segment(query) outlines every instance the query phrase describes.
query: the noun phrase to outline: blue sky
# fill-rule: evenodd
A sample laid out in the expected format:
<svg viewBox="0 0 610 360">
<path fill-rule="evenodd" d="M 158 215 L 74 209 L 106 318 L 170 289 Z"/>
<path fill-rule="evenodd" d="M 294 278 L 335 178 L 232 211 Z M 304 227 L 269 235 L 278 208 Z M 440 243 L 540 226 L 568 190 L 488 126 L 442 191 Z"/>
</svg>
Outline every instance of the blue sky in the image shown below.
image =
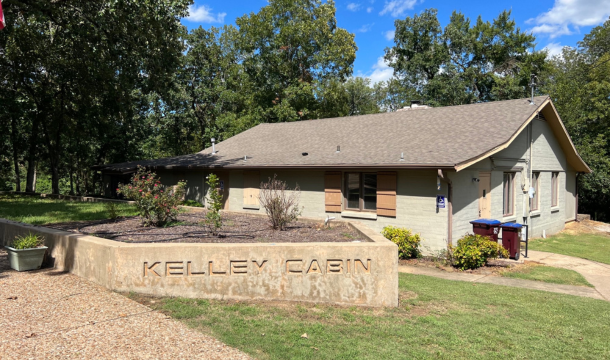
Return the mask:
<svg viewBox="0 0 610 360">
<path fill-rule="evenodd" d="M 436 8 L 442 25 L 446 25 L 452 12 L 456 10 L 462 12 L 474 22 L 480 14 L 485 21 L 491 21 L 504 9 L 512 9 L 512 16 L 522 30 L 533 32 L 537 38 L 536 49 L 547 48 L 551 54 L 558 54 L 563 46 L 574 46 L 593 27 L 601 24 L 610 17 L 610 0 L 528 0 L 500 1 L 488 0 L 484 1 L 396 0 L 336 0 L 338 26 L 356 34 L 355 40 L 358 47 L 357 57 L 354 66 L 354 75 L 369 77 L 374 82 L 387 79 L 392 75 L 392 71 L 382 60 L 385 48 L 393 45 L 394 20 L 411 16 L 428 8 Z M 190 16 L 181 22 L 190 29 L 202 26 L 206 28 L 228 24 L 235 24 L 235 19 L 247 13 L 258 12 L 260 8 L 268 4 L 267 0 L 234 0 L 230 1 L 212 0 L 195 0 L 195 4 L 190 8 Z"/>
</svg>

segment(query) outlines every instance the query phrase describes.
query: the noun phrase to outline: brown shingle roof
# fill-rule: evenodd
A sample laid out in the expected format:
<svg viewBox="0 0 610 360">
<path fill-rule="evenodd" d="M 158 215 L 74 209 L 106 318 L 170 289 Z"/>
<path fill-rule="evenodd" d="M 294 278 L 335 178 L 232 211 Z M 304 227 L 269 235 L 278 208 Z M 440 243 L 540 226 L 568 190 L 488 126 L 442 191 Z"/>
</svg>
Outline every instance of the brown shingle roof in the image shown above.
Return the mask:
<svg viewBox="0 0 610 360">
<path fill-rule="evenodd" d="M 509 141 L 549 97 L 535 97 L 536 106 L 530 105 L 529 99 L 523 99 L 424 109 L 387 113 L 282 123 L 262 124 L 221 142 L 216 145 L 217 154 L 211 155 L 212 149 L 208 148 L 196 154 L 160 159 L 109 165 L 95 167 L 104 170 L 125 171 L 135 168 L 137 164 L 161 168 L 199 168 L 218 167 L 235 168 L 258 167 L 360 167 L 364 166 L 383 167 L 452 167 L 481 155 Z M 405 161 L 400 160 L 402 152 Z M 340 152 L 335 151 L 340 145 Z"/>
</svg>

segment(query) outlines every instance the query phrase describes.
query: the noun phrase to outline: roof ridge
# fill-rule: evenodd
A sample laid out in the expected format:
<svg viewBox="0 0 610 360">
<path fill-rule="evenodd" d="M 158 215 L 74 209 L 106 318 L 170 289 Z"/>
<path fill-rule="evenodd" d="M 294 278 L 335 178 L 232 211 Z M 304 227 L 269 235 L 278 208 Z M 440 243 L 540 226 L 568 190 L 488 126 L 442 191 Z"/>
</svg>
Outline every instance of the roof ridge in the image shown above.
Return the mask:
<svg viewBox="0 0 610 360">
<path fill-rule="evenodd" d="M 365 116 L 375 116 L 386 115 L 396 113 L 396 111 L 384 112 L 367 114 L 363 114 L 343 116 L 326 118 L 308 119 L 304 120 L 286 121 L 279 122 L 261 123 L 257 125 L 269 125 L 288 124 L 303 123 L 315 121 L 340 119 L 355 118 Z M 465 107 L 479 105 L 489 105 L 514 101 L 523 100 L 529 100 L 532 98 L 529 97 L 525 98 L 502 100 L 490 101 L 484 102 L 480 102 L 469 104 L 451 105 L 447 106 L 431 107 L 427 109 L 417 110 L 420 111 L 426 111 L 444 109 L 452 108 Z M 551 97 L 548 95 L 540 95 L 533 98 L 543 98 L 545 99 Z"/>
</svg>

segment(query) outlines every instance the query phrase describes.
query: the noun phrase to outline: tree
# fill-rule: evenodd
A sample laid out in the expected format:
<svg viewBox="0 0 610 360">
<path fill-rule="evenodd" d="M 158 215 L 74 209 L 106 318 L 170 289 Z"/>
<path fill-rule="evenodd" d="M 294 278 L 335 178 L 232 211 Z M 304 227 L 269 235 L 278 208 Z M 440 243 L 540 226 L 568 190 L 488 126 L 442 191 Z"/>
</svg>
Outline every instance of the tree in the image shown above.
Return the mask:
<svg viewBox="0 0 610 360">
<path fill-rule="evenodd" d="M 25 103 L 33 107 L 31 118 L 32 129 L 28 146 L 28 188 L 32 188 L 30 181 L 35 178 L 31 170 L 35 168 L 40 155 L 44 155 L 51 175 L 53 193 L 59 193 L 61 172 L 69 172 L 71 180 L 74 172 L 74 158 L 81 156 L 82 147 L 86 146 L 88 150 L 99 149 L 97 160 L 115 152 L 128 156 L 137 151 L 137 132 L 142 130 L 142 123 L 137 120 L 147 112 L 148 103 L 140 101 L 152 92 L 164 94 L 168 77 L 174 73 L 183 49 L 180 39 L 183 29 L 180 20 L 186 13 L 189 0 L 142 1 L 130 0 L 116 2 L 73 0 L 58 2 L 5 0 L 3 4 L 6 16 L 11 22 L 0 36 L 0 50 L 4 55 L 0 65 L 0 72 L 8 74 L 7 82 L 15 86 L 16 97 L 24 97 Z M 84 168 L 93 164 L 79 163 Z M 99 134 L 103 143 L 95 141 Z M 65 157 L 68 150 L 74 155 Z M 36 148 L 41 142 L 43 149 Z"/>
<path fill-rule="evenodd" d="M 323 82 L 333 79 L 342 81 L 352 74 L 356 49 L 354 35 L 336 25 L 334 1 L 323 3 L 319 0 L 272 0 L 257 13 L 246 14 L 236 20 L 239 30 L 239 38 L 238 47 L 243 58 L 244 69 L 253 83 L 255 91 L 252 113 L 256 113 L 261 122 L 292 121 L 311 118 L 317 105 L 314 93 L 315 81 Z"/>
<path fill-rule="evenodd" d="M 579 177 L 579 211 L 597 216 L 597 220 L 610 221 L 610 136 L 610 97 L 610 43 L 607 38 L 610 33 L 610 19 L 602 25 L 596 27 L 580 41 L 577 48 L 564 48 L 561 55 L 553 58 L 550 69 L 542 75 L 543 90 L 550 94 L 580 155 L 594 172 Z"/>
<path fill-rule="evenodd" d="M 537 74 L 543 70 L 546 54 L 542 52 L 531 52 L 535 39 L 533 35 L 521 32 L 510 16 L 510 11 L 504 11 L 492 22 L 484 22 L 480 16 L 473 27 L 468 18 L 458 12 L 453 12 L 448 25 L 443 29 L 439 23 L 436 9 L 428 9 L 418 15 L 401 20 L 396 20 L 395 45 L 391 48 L 386 49 L 385 60 L 388 61 L 405 88 L 412 88 L 423 96 L 429 103 L 437 105 L 455 105 L 472 103 L 480 101 L 502 100 L 527 96 L 527 86 L 530 74 Z"/>
<path fill-rule="evenodd" d="M 349 115 L 361 115 L 375 113 L 379 113 L 379 108 L 375 100 L 375 95 L 374 90 L 371 86 L 369 78 L 355 77 L 348 79 L 344 85 L 347 93 L 349 110 Z"/>
<path fill-rule="evenodd" d="M 375 97 L 377 104 L 381 111 L 385 111 L 392 112 L 410 105 L 410 100 L 422 100 L 422 95 L 413 87 L 411 87 L 394 77 L 385 81 L 378 82 L 374 87 Z"/>
</svg>

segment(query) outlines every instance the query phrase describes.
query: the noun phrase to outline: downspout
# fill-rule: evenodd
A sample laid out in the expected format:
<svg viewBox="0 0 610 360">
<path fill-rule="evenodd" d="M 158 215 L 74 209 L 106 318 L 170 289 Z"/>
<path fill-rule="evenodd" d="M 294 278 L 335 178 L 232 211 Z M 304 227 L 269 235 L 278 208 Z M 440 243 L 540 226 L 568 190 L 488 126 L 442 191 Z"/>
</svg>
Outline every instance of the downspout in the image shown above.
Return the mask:
<svg viewBox="0 0 610 360">
<path fill-rule="evenodd" d="M 532 185 L 532 176 L 534 176 L 534 162 L 533 164 L 534 158 L 534 123 L 530 122 L 528 131 L 527 133 L 529 138 L 530 150 L 530 156 L 528 170 L 529 174 L 528 175 L 528 179 L 527 184 L 531 189 Z M 528 195 L 525 204 L 527 208 L 527 221 L 528 231 L 532 231 L 530 224 L 532 220 L 530 208 L 529 189 L 526 190 Z M 541 195 L 535 194 L 539 197 Z M 540 191 L 540 189 L 537 190 Z"/>
<path fill-rule="evenodd" d="M 452 196 L 453 188 L 451 178 L 445 177 L 442 170 L 438 168 L 438 177 L 446 182 L 448 185 L 447 207 L 448 213 L 448 230 L 447 241 L 448 245 L 452 245 L 452 225 L 453 221 L 452 206 Z"/>
<path fill-rule="evenodd" d="M 574 200 L 576 203 L 574 206 L 574 221 L 578 222 L 578 178 L 580 175 L 580 173 L 576 173 L 576 182 L 574 185 L 576 188 L 576 196 L 574 196 Z"/>
</svg>

